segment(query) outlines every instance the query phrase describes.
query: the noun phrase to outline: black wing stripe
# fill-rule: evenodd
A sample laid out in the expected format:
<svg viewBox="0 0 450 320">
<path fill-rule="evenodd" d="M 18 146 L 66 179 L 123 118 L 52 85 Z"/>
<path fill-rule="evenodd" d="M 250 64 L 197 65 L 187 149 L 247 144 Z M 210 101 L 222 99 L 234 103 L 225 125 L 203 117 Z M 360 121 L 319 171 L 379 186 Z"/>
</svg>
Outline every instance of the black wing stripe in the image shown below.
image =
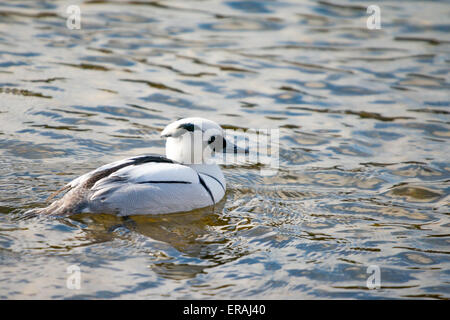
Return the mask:
<svg viewBox="0 0 450 320">
<path fill-rule="evenodd" d="M 147 155 L 143 156 L 138 156 L 130 159 L 133 160 L 130 164 L 135 165 L 139 165 L 145 163 L 153 162 L 158 163 L 176 163 L 176 162 L 172 160 L 162 156 L 156 155 Z"/>
<path fill-rule="evenodd" d="M 198 176 L 201 184 L 206 190 L 210 196 L 211 199 L 213 203 L 213 205 L 215 204 L 215 200 L 211 191 L 208 187 L 204 180 L 203 179 L 198 172 Z"/>
<path fill-rule="evenodd" d="M 91 188 L 96 182 L 103 178 L 107 177 L 113 173 L 125 167 L 132 165 L 139 165 L 152 162 L 157 163 L 176 163 L 174 161 L 159 155 L 143 155 L 145 156 L 140 156 L 129 159 L 130 161 L 115 166 L 111 168 L 105 169 L 95 173 L 85 182 L 83 187 L 87 188 Z"/>
<path fill-rule="evenodd" d="M 200 173 L 207 176 L 215 180 L 216 181 L 217 181 L 224 191 L 225 193 L 225 188 L 221 182 L 215 177 L 211 175 L 204 173 Z"/>
<path fill-rule="evenodd" d="M 138 182 L 138 184 L 160 184 L 158 183 L 165 184 L 191 184 L 191 182 L 187 181 L 141 181 L 143 182 Z"/>
</svg>

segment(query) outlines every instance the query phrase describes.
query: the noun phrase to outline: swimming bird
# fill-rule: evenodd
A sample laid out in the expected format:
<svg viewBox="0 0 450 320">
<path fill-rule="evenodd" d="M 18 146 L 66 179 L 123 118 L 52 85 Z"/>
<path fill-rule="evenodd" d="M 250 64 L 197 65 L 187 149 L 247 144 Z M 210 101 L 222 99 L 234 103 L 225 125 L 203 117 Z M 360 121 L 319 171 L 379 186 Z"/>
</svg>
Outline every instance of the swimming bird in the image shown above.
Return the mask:
<svg viewBox="0 0 450 320">
<path fill-rule="evenodd" d="M 244 153 L 249 150 L 240 148 L 225 139 L 224 131 L 216 122 L 198 117 L 180 119 L 165 127 L 160 136 L 166 139 L 166 156 L 156 155 L 143 155 L 129 158 L 104 165 L 73 180 L 55 193 L 52 198 L 61 192 L 66 191 L 63 197 L 55 201 L 47 207 L 42 209 L 37 209 L 37 212 L 55 215 L 65 215 L 88 212 L 93 213 L 106 213 L 124 216 L 131 215 L 160 214 L 187 211 L 216 204 L 224 197 L 226 190 L 226 183 L 225 178 L 219 166 L 211 160 L 212 154 L 221 152 Z"/>
</svg>

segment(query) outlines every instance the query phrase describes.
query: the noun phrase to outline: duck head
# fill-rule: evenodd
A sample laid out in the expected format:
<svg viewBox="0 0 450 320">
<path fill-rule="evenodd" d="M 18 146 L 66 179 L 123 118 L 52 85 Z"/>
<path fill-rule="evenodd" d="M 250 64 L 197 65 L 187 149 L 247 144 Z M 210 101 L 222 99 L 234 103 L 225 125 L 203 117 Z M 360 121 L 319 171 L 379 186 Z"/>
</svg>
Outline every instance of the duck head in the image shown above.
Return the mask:
<svg viewBox="0 0 450 320">
<path fill-rule="evenodd" d="M 197 164 L 208 163 L 208 161 L 214 153 L 248 153 L 248 149 L 243 149 L 226 140 L 224 130 L 216 123 L 210 120 L 198 117 L 191 117 L 178 120 L 165 127 L 160 136 L 166 138 L 166 156 L 170 159 L 186 164 Z"/>
</svg>

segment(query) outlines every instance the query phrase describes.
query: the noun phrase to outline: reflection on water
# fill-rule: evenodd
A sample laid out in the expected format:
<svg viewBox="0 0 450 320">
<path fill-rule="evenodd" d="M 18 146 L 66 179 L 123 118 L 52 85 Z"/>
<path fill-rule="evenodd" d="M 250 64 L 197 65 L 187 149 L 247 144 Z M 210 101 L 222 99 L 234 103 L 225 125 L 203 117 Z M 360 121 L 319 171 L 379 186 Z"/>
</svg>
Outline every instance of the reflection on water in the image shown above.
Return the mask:
<svg viewBox="0 0 450 320">
<path fill-rule="evenodd" d="M 382 30 L 367 30 L 365 3 L 316 1 L 83 1 L 81 31 L 66 28 L 66 1 L 4 1 L 0 5 L 0 184 L 0 298 L 8 298 L 322 298 L 450 298 L 449 249 L 450 176 L 449 147 L 449 4 L 436 2 L 381 2 Z M 168 215 L 126 217 L 82 214 L 68 218 L 24 217 L 26 209 L 44 206 L 46 197 L 75 177 L 108 162 L 143 153 L 164 153 L 164 143 L 158 134 L 166 124 L 179 118 L 199 115 L 213 120 L 229 129 L 280 128 L 280 168 L 274 176 L 260 176 L 261 164 L 224 165 L 229 188 L 224 201 L 212 208 Z M 81 266 L 82 286 L 80 290 L 66 289 L 67 267 L 74 264 Z M 381 290 L 369 290 L 366 285 L 368 266 L 377 265 L 381 270 Z"/>
</svg>

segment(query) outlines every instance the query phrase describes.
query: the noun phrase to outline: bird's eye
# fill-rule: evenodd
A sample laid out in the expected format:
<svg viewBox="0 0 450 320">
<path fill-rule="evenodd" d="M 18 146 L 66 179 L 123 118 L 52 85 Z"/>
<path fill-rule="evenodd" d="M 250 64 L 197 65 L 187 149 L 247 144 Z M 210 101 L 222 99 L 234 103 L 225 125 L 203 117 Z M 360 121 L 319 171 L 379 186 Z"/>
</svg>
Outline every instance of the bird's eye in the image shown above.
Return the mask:
<svg viewBox="0 0 450 320">
<path fill-rule="evenodd" d="M 215 136 L 214 136 L 210 137 L 210 139 L 208 140 L 208 144 L 210 144 L 214 142 L 215 140 Z"/>
</svg>

